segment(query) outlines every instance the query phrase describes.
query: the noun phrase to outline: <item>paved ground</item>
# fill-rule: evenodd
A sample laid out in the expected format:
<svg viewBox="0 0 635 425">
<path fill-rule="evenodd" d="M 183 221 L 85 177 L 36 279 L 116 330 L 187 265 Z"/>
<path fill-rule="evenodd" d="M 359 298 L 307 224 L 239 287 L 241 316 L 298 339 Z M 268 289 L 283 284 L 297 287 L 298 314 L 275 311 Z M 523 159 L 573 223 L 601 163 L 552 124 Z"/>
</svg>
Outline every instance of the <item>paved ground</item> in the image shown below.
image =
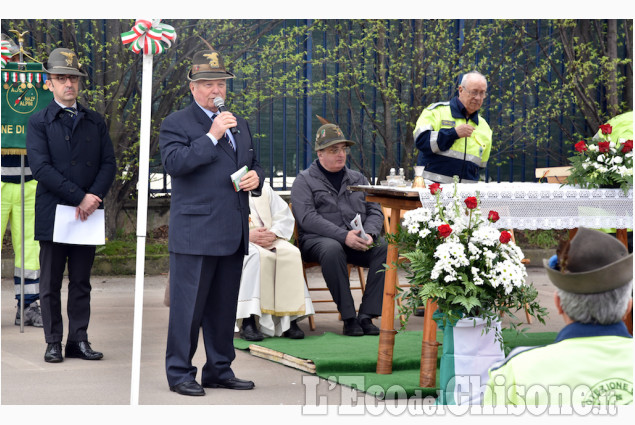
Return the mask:
<svg viewBox="0 0 635 425">
<path fill-rule="evenodd" d="M 2 405 L 63 405 L 67 404 L 126 405 L 130 403 L 134 292 L 134 277 L 93 277 L 92 312 L 89 336 L 95 350 L 104 351 L 104 360 L 92 362 L 67 358 L 62 364 L 48 364 L 43 361 L 45 346 L 42 330 L 27 326 L 23 334 L 13 323 L 15 315 L 15 302 L 13 298 L 13 283 L 11 279 L 2 279 L 2 301 L 1 334 L 2 352 L 1 399 Z M 145 282 L 139 404 L 144 405 L 304 405 L 308 402 L 315 404 L 316 396 L 325 396 L 328 404 L 340 404 L 341 388 L 321 380 L 315 388 L 315 378 L 309 378 L 306 386 L 302 383 L 309 374 L 238 351 L 233 367 L 238 377 L 249 378 L 257 384 L 254 391 L 209 390 L 205 397 L 183 397 L 169 391 L 164 372 L 164 358 L 168 309 L 163 304 L 165 276 L 147 276 Z M 551 308 L 551 317 L 546 326 L 535 324 L 530 327 L 534 331 L 555 331 L 561 327 L 561 322 L 551 307 L 553 290 L 541 268 L 529 268 L 530 278 L 539 290 L 543 304 Z M 316 317 L 317 333 L 329 331 L 341 333 L 341 325 L 336 314 L 323 314 Z M 422 329 L 422 319 L 413 316 L 407 329 Z M 201 342 L 199 351 L 193 360 L 196 365 L 202 366 L 204 358 Z M 310 274 L 311 282 L 322 279 L 318 271 Z M 308 321 L 303 321 L 300 326 L 309 334 Z M 64 304 L 66 294 L 63 290 Z"/>
<path fill-rule="evenodd" d="M 166 276 L 158 275 L 145 278 L 139 406 L 130 407 L 134 293 L 134 277 L 93 277 L 92 314 L 89 335 L 94 348 L 105 353 L 104 360 L 92 362 L 67 358 L 62 364 L 48 364 L 43 361 L 45 346 L 42 329 L 26 327 L 24 334 L 14 325 L 15 309 L 12 279 L 1 279 L 1 366 L 0 419 L 3 424 L 21 421 L 27 416 L 33 416 L 50 424 L 65 424 L 77 420 L 86 420 L 92 424 L 137 423 L 167 424 L 221 420 L 242 423 L 317 423 L 323 425 L 325 421 L 350 424 L 398 419 L 400 423 L 420 423 L 422 416 L 434 415 L 435 423 L 455 423 L 457 413 L 423 409 L 425 402 L 413 399 L 405 406 L 397 408 L 365 394 L 353 392 L 349 388 L 333 384 L 304 372 L 252 356 L 238 349 L 233 368 L 238 377 L 251 379 L 257 384 L 253 391 L 208 390 L 205 397 L 184 397 L 169 391 L 164 372 L 164 358 L 168 310 L 163 304 Z M 530 327 L 531 331 L 558 331 L 563 324 L 553 308 L 553 288 L 541 268 L 530 267 L 529 278 L 539 291 L 542 304 L 550 309 L 550 318 L 545 326 L 534 322 Z M 317 334 L 327 331 L 341 333 L 341 323 L 335 314 L 321 314 L 316 317 Z M 413 316 L 407 330 L 422 330 L 422 319 Z M 193 362 L 200 368 L 205 361 L 201 343 Z M 312 283 L 324 284 L 319 271 L 310 271 L 309 278 Z M 300 324 L 306 334 L 311 334 L 305 321 Z M 489 416 L 487 422 L 506 419 Z M 67 299 L 64 284 L 63 303 Z"/>
</svg>

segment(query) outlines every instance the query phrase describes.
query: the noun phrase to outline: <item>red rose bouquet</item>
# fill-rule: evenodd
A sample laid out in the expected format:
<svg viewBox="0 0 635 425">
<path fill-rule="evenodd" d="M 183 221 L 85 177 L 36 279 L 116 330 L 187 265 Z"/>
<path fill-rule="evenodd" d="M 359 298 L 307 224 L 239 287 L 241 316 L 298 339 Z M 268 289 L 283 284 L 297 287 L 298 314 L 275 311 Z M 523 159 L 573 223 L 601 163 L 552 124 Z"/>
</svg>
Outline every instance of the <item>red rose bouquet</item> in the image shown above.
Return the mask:
<svg viewBox="0 0 635 425">
<path fill-rule="evenodd" d="M 633 140 L 622 140 L 614 141 L 609 139 L 613 129 L 610 124 L 602 124 L 600 130 L 601 136 L 589 142 L 582 140 L 574 144 L 574 156 L 570 158 L 571 166 L 571 173 L 567 178 L 567 183 L 576 184 L 584 188 L 598 188 L 602 187 L 615 188 L 619 187 L 625 192 L 632 188 L 633 182 Z"/>
</svg>

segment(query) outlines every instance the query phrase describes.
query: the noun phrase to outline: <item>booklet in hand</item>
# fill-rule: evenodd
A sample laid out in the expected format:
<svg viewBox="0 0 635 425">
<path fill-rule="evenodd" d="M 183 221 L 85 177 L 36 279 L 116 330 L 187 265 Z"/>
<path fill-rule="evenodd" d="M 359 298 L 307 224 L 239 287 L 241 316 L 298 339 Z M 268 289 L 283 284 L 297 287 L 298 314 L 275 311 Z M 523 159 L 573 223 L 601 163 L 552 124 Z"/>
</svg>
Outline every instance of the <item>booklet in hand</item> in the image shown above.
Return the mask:
<svg viewBox="0 0 635 425">
<path fill-rule="evenodd" d="M 241 178 L 249 171 L 247 166 L 243 166 L 243 167 L 235 172 L 230 176 L 231 180 L 236 192 L 240 191 L 241 190 L 239 186 Z"/>
</svg>

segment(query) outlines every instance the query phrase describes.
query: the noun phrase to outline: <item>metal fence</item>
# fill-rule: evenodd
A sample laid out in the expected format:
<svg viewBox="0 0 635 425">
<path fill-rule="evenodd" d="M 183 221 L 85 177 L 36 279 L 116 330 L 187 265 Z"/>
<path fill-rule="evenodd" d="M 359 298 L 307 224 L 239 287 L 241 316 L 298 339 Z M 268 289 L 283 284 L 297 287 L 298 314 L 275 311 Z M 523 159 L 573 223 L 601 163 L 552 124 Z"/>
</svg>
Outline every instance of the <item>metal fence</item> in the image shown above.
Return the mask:
<svg viewBox="0 0 635 425">
<path fill-rule="evenodd" d="M 306 91 L 291 98 L 283 97 L 259 108 L 254 116 L 247 118 L 252 131 L 258 159 L 265 170 L 268 181 L 276 190 L 289 190 L 297 173 L 309 166 L 314 157 L 312 142 L 319 124 L 314 115 L 335 117 L 346 136 L 354 132 L 358 145 L 351 153 L 353 160 L 349 165 L 365 172 L 372 182 L 377 182 L 385 177 L 378 175 L 380 162 L 386 155 L 385 147 L 363 113 L 354 108 L 342 108 L 341 96 L 346 96 L 344 89 L 331 95 L 313 95 Z M 571 141 L 565 137 L 565 129 L 570 134 L 574 134 L 586 126 L 583 114 L 573 105 L 570 110 L 562 111 L 558 122 L 551 123 L 547 128 L 547 146 L 530 145 L 529 149 L 521 138 L 510 141 L 517 146 L 513 156 L 493 149 L 490 162 L 485 172 L 487 181 L 534 181 L 534 170 L 539 167 L 566 165 L 566 158 L 571 154 Z M 537 105 L 538 91 L 525 93 L 507 106 L 509 111 L 503 111 L 501 104 L 496 108 L 492 107 L 490 100 L 504 91 L 514 81 L 513 77 L 490 81 L 491 96 L 484 102 L 481 113 L 494 129 L 494 138 L 500 137 L 495 132 L 507 121 L 526 116 L 528 112 Z M 306 65 L 299 76 L 313 82 L 324 80 L 332 72 L 338 73 L 337 64 L 330 68 L 323 64 L 316 65 L 316 47 L 320 46 L 327 50 L 340 40 L 327 31 L 311 31 L 307 37 L 298 40 L 297 52 L 306 54 Z M 415 164 L 406 163 L 404 138 L 407 132 L 411 132 L 406 123 L 400 122 L 394 126 L 398 141 L 394 147 L 395 167 L 409 167 Z M 169 176 L 165 176 L 157 156 L 151 169 L 152 176 L 151 193 L 157 194 L 169 192 Z M 363 90 L 364 101 L 370 103 L 372 111 L 380 108 L 377 89 L 366 86 Z M 466 20 L 455 20 L 454 27 L 457 51 L 462 51 Z M 456 86 L 455 82 L 445 88 L 446 98 L 424 99 L 423 105 L 448 99 L 455 94 Z M 296 25 L 311 26 L 312 20 L 283 21 L 280 28 Z M 538 22 L 538 31 L 550 35 L 555 30 L 547 21 L 542 25 Z M 511 61 L 534 60 L 543 54 L 536 45 L 534 58 L 511 57 Z M 438 76 L 430 75 L 424 79 L 423 84 L 439 84 Z M 413 25 L 414 20 L 390 21 L 393 26 Z M 231 80 L 229 90 L 241 90 L 239 77 L 236 83 Z M 547 84 L 557 84 L 557 79 L 549 72 Z M 598 87 L 597 97 L 600 101 L 605 93 Z M 486 76 L 492 69 L 482 69 Z M 350 21 L 337 21 L 351 26 Z M 350 33 L 354 34 L 355 28 L 350 27 Z"/>
</svg>

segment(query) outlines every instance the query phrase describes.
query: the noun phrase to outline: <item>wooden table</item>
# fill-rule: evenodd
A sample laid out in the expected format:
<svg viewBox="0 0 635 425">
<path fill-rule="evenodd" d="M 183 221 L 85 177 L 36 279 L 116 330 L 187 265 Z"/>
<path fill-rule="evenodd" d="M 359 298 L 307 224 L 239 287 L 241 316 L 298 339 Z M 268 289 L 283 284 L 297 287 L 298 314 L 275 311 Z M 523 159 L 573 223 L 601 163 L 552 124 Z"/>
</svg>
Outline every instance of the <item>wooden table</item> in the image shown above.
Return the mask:
<svg viewBox="0 0 635 425">
<path fill-rule="evenodd" d="M 391 374 L 395 334 L 394 323 L 395 311 L 395 299 L 397 284 L 397 267 L 391 267 L 385 271 L 384 294 L 382 308 L 382 317 L 380 329 L 377 367 L 375 371 L 379 374 Z M 355 191 L 363 191 L 367 193 L 366 201 L 371 202 L 376 202 L 391 210 L 390 222 L 390 229 L 385 230 L 393 234 L 397 233 L 402 210 L 412 210 L 422 206 L 417 191 L 392 190 L 385 188 L 375 188 L 352 186 L 348 188 Z M 434 371 L 430 374 L 422 364 L 421 375 L 426 377 L 424 382 L 420 382 L 421 387 L 434 387 L 436 378 L 436 360 L 437 356 L 436 337 L 436 324 L 432 319 L 432 315 L 436 309 L 436 304 L 428 302 L 425 312 L 423 338 L 422 345 L 434 348 Z M 398 259 L 398 247 L 393 244 L 388 244 L 386 264 L 396 264 Z"/>
</svg>

